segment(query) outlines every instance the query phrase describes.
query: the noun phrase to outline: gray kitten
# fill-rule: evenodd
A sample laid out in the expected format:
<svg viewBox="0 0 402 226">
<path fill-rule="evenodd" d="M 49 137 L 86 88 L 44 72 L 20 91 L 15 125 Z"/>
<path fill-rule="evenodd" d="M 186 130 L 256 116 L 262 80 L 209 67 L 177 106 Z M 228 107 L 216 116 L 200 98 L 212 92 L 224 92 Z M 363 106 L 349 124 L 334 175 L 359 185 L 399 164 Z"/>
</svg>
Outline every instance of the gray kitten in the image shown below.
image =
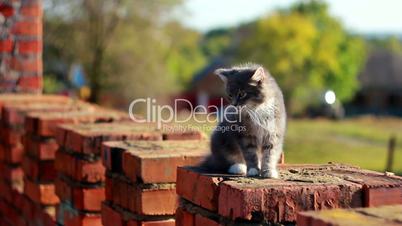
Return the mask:
<svg viewBox="0 0 402 226">
<path fill-rule="evenodd" d="M 286 127 L 286 112 L 282 93 L 274 79 L 262 66 L 253 64 L 248 64 L 237 66 L 227 69 L 219 69 L 214 72 L 224 81 L 226 87 L 226 91 L 231 104 L 225 111 L 223 119 L 214 132 L 211 139 L 211 154 L 201 166 L 209 170 L 229 172 L 231 174 L 268 177 L 269 178 L 278 178 L 277 165 L 282 152 L 283 143 Z"/>
</svg>

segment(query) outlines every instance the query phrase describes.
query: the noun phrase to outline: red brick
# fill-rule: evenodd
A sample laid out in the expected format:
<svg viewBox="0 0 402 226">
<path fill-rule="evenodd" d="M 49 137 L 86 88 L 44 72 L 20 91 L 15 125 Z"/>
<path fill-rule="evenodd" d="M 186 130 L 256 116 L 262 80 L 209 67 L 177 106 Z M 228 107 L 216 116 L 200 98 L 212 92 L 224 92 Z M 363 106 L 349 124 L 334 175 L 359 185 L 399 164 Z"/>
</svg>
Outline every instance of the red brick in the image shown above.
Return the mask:
<svg viewBox="0 0 402 226">
<path fill-rule="evenodd" d="M 277 182 L 270 180 L 261 180 L 259 185 L 252 182 L 248 185 L 234 181 L 222 182 L 220 186 L 219 204 L 218 211 L 220 215 L 228 217 L 232 219 L 242 219 L 251 220 L 254 213 L 259 212 L 266 219 L 273 222 L 291 222 L 296 220 L 296 213 L 300 211 L 325 209 L 334 208 L 347 208 L 351 207 L 353 196 L 359 196 L 360 187 L 353 184 L 345 184 L 341 187 L 346 187 L 348 191 L 345 192 L 339 185 L 296 183 L 282 182 Z M 276 211 L 272 211 L 273 207 Z"/>
<path fill-rule="evenodd" d="M 13 41 L 10 39 L 2 39 L 4 40 L 0 40 L 0 52 L 11 52 L 13 48 Z"/>
<path fill-rule="evenodd" d="M 14 56 L 11 61 L 10 66 L 13 70 L 15 70 L 23 72 L 42 72 L 43 68 L 43 66 L 42 59 L 38 57 L 31 57 L 27 58 L 21 57 L 16 57 Z"/>
<path fill-rule="evenodd" d="M 26 176 L 31 180 L 34 181 L 38 181 L 47 182 L 52 181 L 56 178 L 57 174 L 56 169 L 55 171 L 54 161 L 50 160 L 39 160 L 25 155 L 22 166 Z"/>
<path fill-rule="evenodd" d="M 335 208 L 340 208 L 361 207 L 363 203 L 362 185 L 344 179 L 349 175 L 346 173 L 340 177 L 332 174 L 338 170 L 345 169 L 358 170 L 355 168 L 339 165 L 319 165 L 315 166 L 307 165 L 289 165 L 281 166 L 281 180 L 237 177 L 230 175 L 208 174 L 196 175 L 201 173 L 199 170 L 188 168 L 178 168 L 178 174 L 177 191 L 180 196 L 206 209 L 216 212 L 216 205 L 218 208 L 218 214 L 225 217 L 232 219 L 254 220 L 258 219 L 273 222 L 294 222 L 296 219 L 296 213 L 300 211 L 311 210 L 317 210 Z M 196 195 L 206 193 L 205 197 L 198 196 Z"/>
<path fill-rule="evenodd" d="M 34 139 L 31 135 L 30 137 L 29 135 L 25 137 L 24 142 L 24 148 L 26 153 L 38 159 L 43 160 L 54 160 L 55 158 L 55 154 L 58 149 L 58 145 L 55 139 L 49 138 L 51 139 L 42 139 L 44 140 L 38 139 Z"/>
<path fill-rule="evenodd" d="M 17 35 L 34 36 L 42 36 L 42 24 L 41 20 L 27 20 L 23 21 L 18 21 L 13 24 L 11 31 L 12 33 Z"/>
<path fill-rule="evenodd" d="M 56 226 L 56 222 L 55 217 L 45 212 L 42 212 L 41 216 L 39 217 L 41 217 L 42 225 L 45 226 Z"/>
<path fill-rule="evenodd" d="M 10 164 L 16 164 L 21 163 L 23 156 L 24 150 L 23 152 L 23 147 L 20 145 L 15 146 L 13 145 L 9 146 L 0 144 L 0 160 Z"/>
<path fill-rule="evenodd" d="M 129 186 L 127 196 L 122 196 L 124 200 L 124 198 L 129 200 L 129 209 L 133 212 L 142 215 L 174 215 L 177 207 L 177 199 L 175 190 L 174 186 L 170 185 L 163 185 L 167 188 L 142 188 L 140 185 L 136 184 L 133 186 Z"/>
<path fill-rule="evenodd" d="M 86 105 L 79 106 L 79 109 L 73 111 L 67 112 L 55 112 L 39 113 L 29 114 L 27 118 L 28 124 L 27 126 L 36 130 L 31 133 L 41 136 L 56 136 L 57 141 L 65 141 L 59 139 L 65 139 L 56 134 L 56 131 L 59 125 L 64 124 L 76 124 L 80 123 L 103 122 L 109 122 L 114 121 L 127 120 L 126 114 L 119 112 L 96 108 L 95 106 L 90 105 L 86 104 Z M 64 143 L 59 143 L 60 146 L 64 146 Z"/>
<path fill-rule="evenodd" d="M 9 128 L 4 127 L 0 129 L 1 135 L 1 139 L 3 144 L 7 146 L 17 145 L 21 145 L 22 137 L 23 134 L 22 131 L 17 130 Z"/>
<path fill-rule="evenodd" d="M 71 100 L 67 99 L 63 102 L 57 103 L 43 103 L 39 102 L 27 103 L 19 103 L 7 104 L 3 105 L 2 110 L 2 121 L 4 125 L 12 127 L 19 127 L 24 128 L 25 118 L 27 114 L 37 112 L 47 112 L 51 111 L 53 112 L 66 111 L 80 107 Z M 32 77 L 20 77 L 20 79 L 29 79 Z M 34 78 L 40 78 L 39 76 Z"/>
<path fill-rule="evenodd" d="M 195 218 L 194 214 L 192 214 L 185 210 L 180 207 L 176 209 L 176 226 L 194 226 L 195 224 Z M 208 225 L 204 225 L 202 226 L 206 226 Z"/>
<path fill-rule="evenodd" d="M 59 199 L 56 195 L 55 192 L 55 188 L 54 184 L 38 184 L 33 182 L 28 179 L 24 179 L 24 193 L 34 202 L 45 205 L 53 205 L 59 203 Z"/>
<path fill-rule="evenodd" d="M 204 141 L 128 141 L 124 142 L 108 142 L 104 143 L 103 151 L 108 150 L 128 150 L 123 153 L 123 159 L 122 163 L 124 174 L 133 181 L 139 180 L 144 183 L 167 183 L 176 181 L 176 169 L 178 166 L 191 165 L 195 165 L 199 163 L 209 151 L 208 142 Z M 113 156 L 113 152 L 109 155 Z"/>
<path fill-rule="evenodd" d="M 175 226 L 175 220 L 173 219 L 166 219 L 166 220 L 148 221 L 144 221 L 130 220 L 127 222 L 127 226 Z"/>
<path fill-rule="evenodd" d="M 21 216 L 20 212 L 13 206 L 12 206 L 8 203 L 4 203 L 6 202 L 2 203 L 1 212 L 3 212 L 4 216 L 8 217 L 7 218 L 7 222 L 11 225 L 16 226 L 26 226 L 27 224 L 27 223 Z"/>
<path fill-rule="evenodd" d="M 25 218 L 26 219 L 33 219 L 34 217 L 34 207 L 35 207 L 33 203 L 27 196 L 23 195 L 23 201 L 21 207 L 20 207 L 22 214 Z"/>
<path fill-rule="evenodd" d="M 11 7 L 13 6 L 9 4 L 2 2 L 4 3 L 0 3 L 0 14 L 1 14 L 5 17 L 10 17 L 14 15 L 15 11 L 13 7 Z"/>
<path fill-rule="evenodd" d="M 190 201 L 195 204 L 203 207 L 212 211 L 217 211 L 218 207 L 219 183 L 224 179 L 218 176 L 214 177 L 208 176 L 198 173 L 195 169 L 183 167 L 179 167 L 177 170 L 177 182 L 176 187 L 178 195 Z"/>
<path fill-rule="evenodd" d="M 123 159 L 123 154 L 125 151 L 124 149 L 116 147 L 106 147 L 104 146 L 101 151 L 102 162 L 106 169 L 110 171 L 110 172 L 122 174 L 123 172 L 123 165 L 122 167 Z"/>
<path fill-rule="evenodd" d="M 337 176 L 342 177 L 349 181 L 359 184 L 363 186 L 364 200 L 364 207 L 372 207 L 384 205 L 389 205 L 402 204 L 402 177 L 394 176 L 386 176 L 382 173 L 367 170 L 351 169 L 346 168 L 332 170 L 330 173 Z"/>
<path fill-rule="evenodd" d="M 354 225 L 397 225 L 398 219 L 398 215 L 402 214 L 402 206 L 401 205 L 397 206 L 385 206 L 377 208 L 369 208 L 347 209 L 338 209 L 319 211 L 311 212 L 313 211 L 298 213 L 297 221 L 297 225 L 304 226 L 328 226 L 337 225 L 341 226 Z"/>
<path fill-rule="evenodd" d="M 101 202 L 105 200 L 105 187 L 85 187 L 81 185 L 69 180 L 65 178 L 58 178 L 55 183 L 56 185 L 56 192 L 60 199 L 60 200 L 65 201 L 72 203 L 73 207 L 77 209 L 83 211 L 101 211 Z"/>
<path fill-rule="evenodd" d="M 42 87 L 43 85 L 43 80 L 42 76 L 38 76 L 23 76 L 18 79 L 17 84 L 19 89 L 22 90 L 37 89 Z"/>
<path fill-rule="evenodd" d="M 105 200 L 108 201 L 112 201 L 113 199 L 113 194 L 114 182 L 113 178 L 109 177 L 106 177 L 105 182 Z"/>
<path fill-rule="evenodd" d="M 160 132 L 156 130 L 156 125 L 132 123 L 128 122 L 120 123 L 122 122 L 116 122 L 112 123 L 93 123 L 74 125 L 63 127 L 67 130 L 65 140 L 65 147 L 70 150 L 81 153 L 88 154 L 100 154 L 100 151 L 102 142 L 113 140 L 115 141 L 122 140 L 161 140 L 162 138 Z"/>
<path fill-rule="evenodd" d="M 18 50 L 20 54 L 38 54 L 42 52 L 42 40 L 29 40 L 23 41 L 21 40 L 17 42 Z"/>
<path fill-rule="evenodd" d="M 37 2 L 36 4 L 31 4 L 27 5 L 25 4 L 21 6 L 19 13 L 24 16 L 27 17 L 42 17 L 43 15 L 42 5 L 41 2 Z"/>
<path fill-rule="evenodd" d="M 205 225 L 212 226 L 219 226 L 219 223 L 216 222 L 206 217 L 199 215 L 201 214 L 196 214 L 195 217 L 195 226 L 207 226 Z"/>
<path fill-rule="evenodd" d="M 67 226 L 102 226 L 101 217 L 99 214 L 89 213 L 83 213 L 76 210 L 66 204 L 61 204 L 58 208 L 58 212 L 57 214 L 58 218 L 58 222 L 62 222 L 62 225 Z"/>
<path fill-rule="evenodd" d="M 105 169 L 102 164 L 100 159 L 96 160 L 91 160 L 91 161 L 79 158 L 63 151 L 57 151 L 56 158 L 55 162 L 57 171 L 58 171 L 64 174 L 77 181 L 83 182 L 94 183 L 101 182 L 105 181 Z"/>
<path fill-rule="evenodd" d="M 371 188 L 367 186 L 364 187 L 365 202 L 365 206 L 368 207 L 376 207 L 386 205 L 391 205 L 402 204 L 402 187 L 380 188 Z"/>
<path fill-rule="evenodd" d="M 33 217 L 38 225 L 48 226 L 52 225 L 54 226 L 56 222 L 55 221 L 56 208 L 53 206 L 42 206 L 37 204 L 33 204 L 32 206 L 34 213 Z"/>
<path fill-rule="evenodd" d="M 16 182 L 22 182 L 24 174 L 22 168 L 18 166 L 8 165 L 1 163 L 0 164 L 0 177 L 5 179 L 9 181 L 11 181 L 11 183 Z"/>
<path fill-rule="evenodd" d="M 28 94 L 27 94 L 4 94 L 0 95 L 0 109 L 7 105 L 19 105 L 24 104 L 28 106 L 29 105 L 41 103 L 52 104 L 61 103 L 65 103 L 70 99 L 63 96 L 51 95 Z"/>
<path fill-rule="evenodd" d="M 13 192 L 14 192 L 13 188 L 13 184 L 5 180 L 0 180 L 0 197 L 6 200 L 11 201 L 12 201 L 13 197 Z"/>
<path fill-rule="evenodd" d="M 30 105 L 36 103 L 56 104 L 57 103 L 65 103 L 70 99 L 64 96 L 50 95 L 28 94 L 3 94 L 1 95 L 0 96 L 0 109 L 7 105 L 14 105 L 21 104 Z"/>
<path fill-rule="evenodd" d="M 140 200 L 140 195 L 141 195 L 140 191 L 136 191 L 134 187 L 130 186 L 128 182 L 123 180 L 119 180 L 119 178 L 115 178 L 114 180 L 115 186 L 113 190 L 113 200 L 116 204 L 125 209 L 129 209 L 131 204 L 133 206 L 132 210 L 135 211 L 137 206 L 137 204 L 136 200 Z"/>
<path fill-rule="evenodd" d="M 101 212 L 102 218 L 102 222 L 104 226 L 125 226 L 125 222 L 122 215 L 111 207 L 105 203 L 103 203 L 102 206 L 102 214 Z"/>
</svg>

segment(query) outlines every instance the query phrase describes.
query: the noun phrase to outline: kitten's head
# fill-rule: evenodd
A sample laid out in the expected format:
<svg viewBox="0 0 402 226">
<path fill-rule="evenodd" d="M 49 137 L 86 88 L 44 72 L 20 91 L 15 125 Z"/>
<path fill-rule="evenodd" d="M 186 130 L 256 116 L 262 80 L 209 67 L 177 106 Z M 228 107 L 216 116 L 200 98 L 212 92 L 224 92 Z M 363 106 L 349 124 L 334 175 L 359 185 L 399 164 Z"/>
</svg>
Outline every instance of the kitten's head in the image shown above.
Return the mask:
<svg viewBox="0 0 402 226">
<path fill-rule="evenodd" d="M 264 91 L 264 80 L 267 79 L 267 75 L 263 67 L 256 65 L 248 65 L 242 66 L 218 69 L 214 72 L 224 81 L 226 88 L 226 93 L 229 100 L 233 106 L 245 106 L 254 107 L 259 105 L 263 103 L 265 98 Z"/>
</svg>

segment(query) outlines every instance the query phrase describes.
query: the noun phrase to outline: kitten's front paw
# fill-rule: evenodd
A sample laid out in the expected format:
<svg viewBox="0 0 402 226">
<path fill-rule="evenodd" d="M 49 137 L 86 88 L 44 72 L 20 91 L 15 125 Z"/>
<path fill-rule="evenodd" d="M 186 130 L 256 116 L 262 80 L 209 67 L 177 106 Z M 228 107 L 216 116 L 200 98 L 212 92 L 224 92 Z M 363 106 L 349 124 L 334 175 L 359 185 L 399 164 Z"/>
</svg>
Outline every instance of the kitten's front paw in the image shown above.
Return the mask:
<svg viewBox="0 0 402 226">
<path fill-rule="evenodd" d="M 275 178 L 275 179 L 279 178 L 279 174 L 277 170 L 265 170 L 267 171 L 263 171 L 261 176 L 265 178 Z"/>
<path fill-rule="evenodd" d="M 250 177 L 254 176 L 258 176 L 259 174 L 259 170 L 255 168 L 250 168 L 247 173 L 247 176 L 252 176 Z"/>
<path fill-rule="evenodd" d="M 241 175 L 246 175 L 247 171 L 247 166 L 244 164 L 239 163 L 235 164 L 230 167 L 228 171 L 230 174 Z"/>
</svg>

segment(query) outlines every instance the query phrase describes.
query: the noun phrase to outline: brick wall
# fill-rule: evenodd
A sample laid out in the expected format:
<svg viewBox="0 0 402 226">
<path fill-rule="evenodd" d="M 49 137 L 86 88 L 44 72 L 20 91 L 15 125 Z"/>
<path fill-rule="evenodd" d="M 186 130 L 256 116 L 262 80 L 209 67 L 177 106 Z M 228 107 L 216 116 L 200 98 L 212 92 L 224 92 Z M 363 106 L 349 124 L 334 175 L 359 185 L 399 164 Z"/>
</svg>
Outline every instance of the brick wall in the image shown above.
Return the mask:
<svg viewBox="0 0 402 226">
<path fill-rule="evenodd" d="M 42 4 L 42 0 L 2 0 L 0 3 L 0 92 L 9 92 L 40 93 L 42 90 L 42 74 L 43 70 L 42 55 L 42 19 L 43 13 Z"/>
</svg>

